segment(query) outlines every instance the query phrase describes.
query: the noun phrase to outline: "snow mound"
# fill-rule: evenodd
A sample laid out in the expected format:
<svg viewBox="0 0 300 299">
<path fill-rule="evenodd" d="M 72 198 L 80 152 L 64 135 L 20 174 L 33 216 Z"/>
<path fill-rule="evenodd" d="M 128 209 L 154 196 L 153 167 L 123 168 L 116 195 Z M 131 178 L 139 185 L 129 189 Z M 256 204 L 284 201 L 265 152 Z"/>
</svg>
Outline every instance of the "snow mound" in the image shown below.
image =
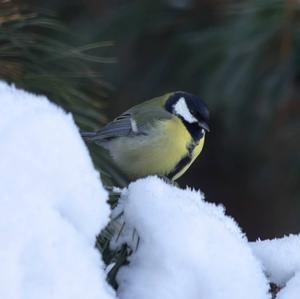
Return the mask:
<svg viewBox="0 0 300 299">
<path fill-rule="evenodd" d="M 259 263 L 253 255 L 246 239 L 233 219 L 224 215 L 224 207 L 204 202 L 202 193 L 188 189 L 183 190 L 165 183 L 164 181 L 156 177 L 150 177 L 133 182 L 123 193 L 120 205 L 124 211 L 124 217 L 128 233 L 124 232 L 120 242 L 125 242 L 131 245 L 135 251 L 130 258 L 129 266 L 122 267 L 117 277 L 119 285 L 118 295 L 123 299 L 180 299 L 184 298 L 195 299 L 203 298 L 218 299 L 261 299 L 270 298 L 268 291 L 268 284 Z M 135 230 L 140 237 L 137 249 L 130 230 Z"/>
<path fill-rule="evenodd" d="M 108 221 L 109 209 L 106 203 L 107 195 L 102 186 L 98 174 L 93 167 L 86 148 L 70 115 L 49 102 L 45 97 L 34 95 L 0 82 L 0 144 L 0 202 L 1 206 L 0 229 L 0 280 L 0 298 L 19 299 L 51 298 L 64 299 L 69 298 L 108 299 L 115 298 L 113 291 L 106 283 L 100 254 L 94 247 L 95 237 Z"/>
<path fill-rule="evenodd" d="M 278 239 L 260 241 L 257 241 L 251 244 L 254 254 L 261 260 L 266 274 L 272 282 L 279 286 L 284 287 L 278 294 L 277 299 L 296 299 L 300 298 L 300 235 L 291 235 L 286 237 Z"/>
<path fill-rule="evenodd" d="M 297 274 L 287 282 L 286 286 L 280 291 L 276 297 L 276 299 L 299 299 L 300 295 L 300 272 L 297 272 Z"/>
<path fill-rule="evenodd" d="M 291 235 L 286 237 L 278 239 L 259 241 L 261 240 L 256 241 L 251 244 L 253 250 L 255 254 L 261 261 L 263 265 L 265 271 L 271 282 L 272 282 L 282 287 L 289 279 L 295 275 L 295 273 L 300 271 L 300 235 Z"/>
</svg>

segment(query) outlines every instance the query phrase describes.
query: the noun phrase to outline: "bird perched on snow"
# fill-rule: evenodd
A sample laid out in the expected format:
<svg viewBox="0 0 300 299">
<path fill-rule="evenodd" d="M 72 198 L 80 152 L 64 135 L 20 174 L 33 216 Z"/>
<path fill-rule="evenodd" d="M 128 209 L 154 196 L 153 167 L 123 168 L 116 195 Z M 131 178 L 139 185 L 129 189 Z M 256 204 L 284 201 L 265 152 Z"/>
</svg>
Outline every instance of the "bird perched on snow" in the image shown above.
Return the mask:
<svg viewBox="0 0 300 299">
<path fill-rule="evenodd" d="M 205 135 L 209 130 L 208 122 L 209 118 L 209 111 L 205 103 L 197 96 L 184 92 L 178 91 L 169 93 L 134 106 L 116 118 L 98 131 L 94 132 L 83 132 L 82 135 L 87 142 L 93 142 L 107 149 L 116 165 L 120 168 L 127 177 L 132 180 L 150 175 L 164 176 L 173 181 L 179 178 L 189 167 L 200 153 L 203 147 Z"/>
</svg>

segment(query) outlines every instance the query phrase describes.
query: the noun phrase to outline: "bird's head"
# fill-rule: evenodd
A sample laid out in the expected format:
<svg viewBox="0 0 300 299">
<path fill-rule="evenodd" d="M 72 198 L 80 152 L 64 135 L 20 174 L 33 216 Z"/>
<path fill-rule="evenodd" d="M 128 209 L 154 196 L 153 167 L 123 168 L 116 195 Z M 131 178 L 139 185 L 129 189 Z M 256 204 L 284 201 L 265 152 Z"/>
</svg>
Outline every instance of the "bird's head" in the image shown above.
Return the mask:
<svg viewBox="0 0 300 299">
<path fill-rule="evenodd" d="M 192 136 L 195 140 L 199 140 L 205 133 L 210 131 L 208 123 L 209 121 L 209 111 L 207 106 L 203 100 L 199 97 L 182 91 L 176 91 L 178 92 L 171 93 L 166 101 L 165 106 L 166 110 L 180 118 Z"/>
</svg>

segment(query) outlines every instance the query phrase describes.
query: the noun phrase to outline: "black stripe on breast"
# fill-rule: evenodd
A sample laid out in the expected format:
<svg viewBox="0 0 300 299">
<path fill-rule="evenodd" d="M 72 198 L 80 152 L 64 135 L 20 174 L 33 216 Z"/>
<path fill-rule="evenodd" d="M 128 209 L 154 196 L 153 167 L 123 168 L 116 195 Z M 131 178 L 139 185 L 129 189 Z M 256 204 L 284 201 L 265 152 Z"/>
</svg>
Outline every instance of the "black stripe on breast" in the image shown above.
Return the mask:
<svg viewBox="0 0 300 299">
<path fill-rule="evenodd" d="M 167 176 L 171 181 L 172 179 L 172 178 L 176 176 L 177 172 L 178 173 L 186 166 L 191 162 L 192 158 L 192 154 L 194 150 L 198 143 L 196 143 L 192 141 L 188 146 L 187 149 L 187 155 L 182 158 L 176 165 L 175 167 Z"/>
<path fill-rule="evenodd" d="M 190 163 L 192 158 L 191 155 L 186 155 L 188 156 L 185 156 L 178 162 L 173 170 L 174 171 L 171 171 L 167 176 L 171 181 L 174 176 L 175 178 L 175 175 L 181 171 L 184 167 Z"/>
</svg>

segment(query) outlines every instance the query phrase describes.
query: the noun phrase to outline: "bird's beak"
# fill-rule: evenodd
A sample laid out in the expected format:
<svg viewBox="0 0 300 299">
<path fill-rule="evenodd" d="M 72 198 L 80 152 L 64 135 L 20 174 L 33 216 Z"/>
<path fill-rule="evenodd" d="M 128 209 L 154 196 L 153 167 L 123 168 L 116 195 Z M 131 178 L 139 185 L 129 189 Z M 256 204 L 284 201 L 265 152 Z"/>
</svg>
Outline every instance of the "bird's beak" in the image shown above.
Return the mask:
<svg viewBox="0 0 300 299">
<path fill-rule="evenodd" d="M 210 129 L 207 123 L 203 122 L 199 122 L 199 126 L 201 127 L 208 132 L 210 132 Z"/>
</svg>

